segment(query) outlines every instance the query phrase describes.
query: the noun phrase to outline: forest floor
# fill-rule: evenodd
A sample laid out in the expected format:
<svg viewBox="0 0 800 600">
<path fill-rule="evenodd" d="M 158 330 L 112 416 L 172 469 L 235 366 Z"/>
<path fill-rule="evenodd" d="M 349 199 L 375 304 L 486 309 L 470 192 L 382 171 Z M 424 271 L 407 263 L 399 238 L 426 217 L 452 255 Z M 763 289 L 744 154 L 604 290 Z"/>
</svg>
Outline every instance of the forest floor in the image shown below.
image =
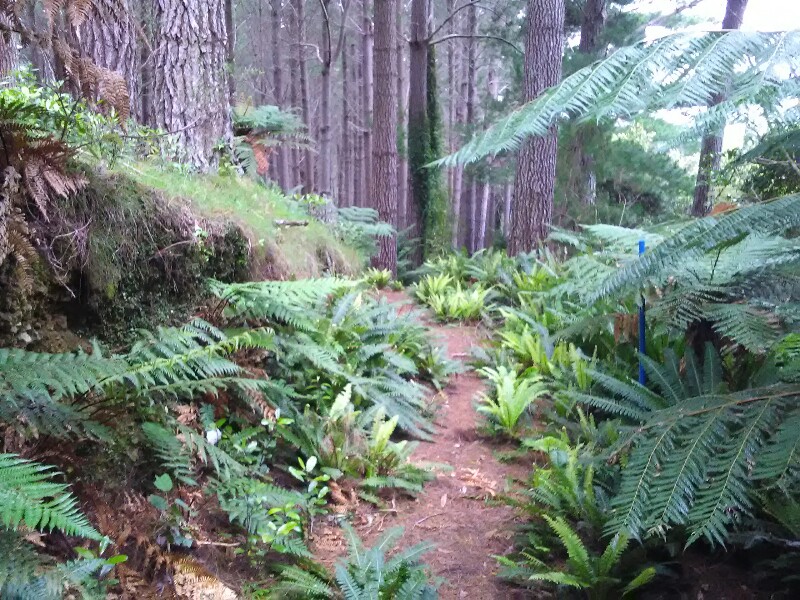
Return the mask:
<svg viewBox="0 0 800 600">
<path fill-rule="evenodd" d="M 353 507 L 353 525 L 368 547 L 388 529 L 398 526 L 405 528 L 399 546 L 405 548 L 423 541 L 432 542 L 436 547 L 422 558 L 442 581 L 440 596 L 442 600 L 467 599 L 474 600 L 521 599 L 527 597 L 526 592 L 506 586 L 496 577 L 497 563 L 493 556 L 510 552 L 516 517 L 512 508 L 494 500 L 499 495 L 513 491 L 515 481 L 524 481 L 530 475 L 530 465 L 502 463 L 495 457 L 496 452 L 508 449 L 491 438 L 481 436 L 478 429 L 481 418 L 475 411 L 474 400 L 484 385 L 472 370 L 452 377 L 448 387 L 434 397 L 437 431 L 430 442 L 420 442 L 413 455 L 415 463 L 435 463 L 444 466 L 416 498 L 398 496 L 390 500 L 388 507 L 381 510 L 365 503 Z M 473 347 L 481 343 L 481 335 L 477 328 L 463 325 L 443 325 L 426 321 L 434 340 L 446 347 L 449 357 L 463 362 Z M 329 566 L 348 552 L 340 529 L 334 525 L 315 526 L 313 547 L 318 560 Z M 390 302 L 411 303 L 403 293 L 385 293 Z"/>
</svg>

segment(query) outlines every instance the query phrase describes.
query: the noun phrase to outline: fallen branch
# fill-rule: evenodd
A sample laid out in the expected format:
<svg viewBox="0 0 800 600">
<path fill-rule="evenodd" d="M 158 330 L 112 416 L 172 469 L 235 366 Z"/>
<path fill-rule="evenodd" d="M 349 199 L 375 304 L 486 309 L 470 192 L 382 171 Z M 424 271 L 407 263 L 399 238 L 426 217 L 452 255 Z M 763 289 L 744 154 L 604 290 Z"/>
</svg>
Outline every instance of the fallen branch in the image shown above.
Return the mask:
<svg viewBox="0 0 800 600">
<path fill-rule="evenodd" d="M 281 227 L 304 227 L 309 225 L 309 220 L 289 220 L 279 219 L 274 221 L 274 225 Z"/>
<path fill-rule="evenodd" d="M 446 513 L 442 512 L 438 512 L 440 513 L 435 513 L 427 516 L 415 522 L 414 527 L 418 526 L 425 521 L 431 518 L 438 516 L 444 515 Z"/>
</svg>

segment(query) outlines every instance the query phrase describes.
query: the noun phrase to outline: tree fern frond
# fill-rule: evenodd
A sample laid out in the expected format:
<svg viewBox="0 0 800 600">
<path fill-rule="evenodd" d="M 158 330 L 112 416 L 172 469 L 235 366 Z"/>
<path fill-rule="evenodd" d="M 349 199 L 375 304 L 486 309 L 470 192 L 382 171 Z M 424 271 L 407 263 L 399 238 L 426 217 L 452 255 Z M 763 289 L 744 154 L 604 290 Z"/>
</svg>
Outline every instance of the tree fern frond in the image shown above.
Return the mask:
<svg viewBox="0 0 800 600">
<path fill-rule="evenodd" d="M 772 486 L 788 491 L 800 479 L 800 434 L 800 410 L 795 410 L 784 419 L 770 438 L 768 445 L 757 461 L 752 476 L 757 481 L 770 481 Z"/>
<path fill-rule="evenodd" d="M 760 452 L 779 418 L 779 401 L 771 398 L 746 408 L 741 418 L 742 424 L 737 433 L 723 445 L 722 450 L 714 453 L 710 458 L 708 473 L 710 485 L 699 488 L 690 515 L 690 528 L 692 532 L 687 543 L 690 544 L 702 536 L 712 543 L 724 544 L 728 528 L 746 513 L 752 504 L 752 498 L 748 490 L 750 464 Z"/>
<path fill-rule="evenodd" d="M 566 118 L 582 121 L 612 121 L 619 118 L 628 118 L 644 111 L 691 106 L 708 106 L 716 94 L 727 94 L 726 108 L 731 110 L 770 89 L 771 100 L 776 103 L 790 94 L 794 88 L 792 79 L 779 76 L 781 69 L 796 67 L 800 38 L 799 32 L 767 33 L 732 31 L 731 32 L 679 33 L 621 48 L 605 59 L 579 70 L 474 138 L 456 153 L 438 162 L 447 166 L 472 162 L 482 158 L 518 148 L 527 137 L 545 135 L 554 123 Z"/>
<path fill-rule="evenodd" d="M 104 357 L 97 352 L 92 354 L 83 353 L 47 354 L 14 349 L 1 348 L 0 353 L 0 392 L 4 394 L 13 393 L 17 394 L 42 393 L 56 400 L 84 394 L 97 387 L 102 380 L 124 371 L 127 365 L 123 361 Z"/>
<path fill-rule="evenodd" d="M 643 282 L 651 280 L 665 281 L 681 265 L 698 262 L 698 258 L 713 253 L 712 258 L 729 246 L 732 241 L 741 240 L 748 236 L 758 236 L 768 238 L 778 235 L 800 224 L 800 194 L 793 194 L 757 204 L 742 207 L 719 216 L 712 216 L 696 220 L 650 250 L 646 254 L 631 261 L 616 271 L 596 289 L 587 294 L 587 300 L 594 302 L 599 298 L 641 286 Z"/>
<path fill-rule="evenodd" d="M 0 454 L 0 521 L 7 528 L 18 528 L 21 524 L 33 529 L 50 530 L 58 529 L 69 535 L 75 535 L 99 541 L 102 537 L 89 523 L 78 507 L 76 499 L 70 494 L 66 485 L 52 482 L 53 477 L 59 473 L 51 467 L 24 459 L 14 454 Z"/>
</svg>

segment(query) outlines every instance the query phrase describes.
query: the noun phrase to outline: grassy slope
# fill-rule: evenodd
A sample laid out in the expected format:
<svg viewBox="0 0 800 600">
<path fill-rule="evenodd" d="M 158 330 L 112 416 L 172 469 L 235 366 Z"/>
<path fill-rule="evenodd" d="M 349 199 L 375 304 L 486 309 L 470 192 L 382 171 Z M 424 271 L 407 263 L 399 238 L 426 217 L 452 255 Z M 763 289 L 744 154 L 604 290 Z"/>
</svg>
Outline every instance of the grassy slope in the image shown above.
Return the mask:
<svg viewBox="0 0 800 600">
<path fill-rule="evenodd" d="M 306 227 L 279 228 L 273 223 L 277 219 L 295 220 L 308 218 L 299 206 L 275 188 L 268 188 L 252 180 L 232 175 L 192 175 L 163 170 L 152 164 L 138 163 L 119 168 L 140 183 L 163 192 L 169 199 L 187 201 L 193 212 L 210 220 L 229 220 L 241 227 L 249 236 L 258 257 L 271 264 L 264 276 L 281 277 L 298 277 L 319 275 L 332 264 L 341 272 L 356 272 L 364 260 L 356 251 L 344 244 L 322 223 L 313 221 Z"/>
</svg>

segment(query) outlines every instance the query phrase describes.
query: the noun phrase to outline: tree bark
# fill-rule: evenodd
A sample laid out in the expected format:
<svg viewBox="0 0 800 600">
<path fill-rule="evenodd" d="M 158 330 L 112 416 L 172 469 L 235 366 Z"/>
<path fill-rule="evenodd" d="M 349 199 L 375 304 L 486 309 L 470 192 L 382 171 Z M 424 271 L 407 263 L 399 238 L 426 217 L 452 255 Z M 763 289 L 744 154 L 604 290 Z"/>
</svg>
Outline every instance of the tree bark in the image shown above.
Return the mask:
<svg viewBox="0 0 800 600">
<path fill-rule="evenodd" d="M 511 212 L 512 208 L 513 188 L 511 182 L 506 182 L 503 187 L 503 208 L 501 224 L 501 229 L 504 236 L 508 238 L 510 232 Z"/>
<path fill-rule="evenodd" d="M 154 107 L 156 124 L 165 130 L 175 132 L 181 146 L 182 156 L 175 157 L 204 172 L 217 167 L 219 158 L 214 148 L 221 142 L 230 145 L 232 138 L 229 89 L 225 70 L 227 35 L 225 20 L 224 0 L 159 0 L 156 6 L 158 27 L 154 75 Z"/>
<path fill-rule="evenodd" d="M 546 136 L 529 139 L 523 144 L 518 159 L 515 180 L 515 205 L 512 214 L 512 226 L 508 249 L 511 255 L 530 251 L 548 235 L 552 214 L 556 170 L 557 148 L 557 131 L 554 126 Z M 523 84 L 524 100 L 531 101 L 547 88 L 557 84 L 561 77 L 564 37 L 565 0 L 528 0 L 527 6 Z"/>
<path fill-rule="evenodd" d="M 6 76 L 18 67 L 19 59 L 19 35 L 7 31 L 0 31 L 0 76 Z M 11 24 L 9 15 L 0 13 L 0 24 L 10 26 Z"/>
<path fill-rule="evenodd" d="M 270 0 L 271 20 L 271 40 L 270 40 L 273 65 L 272 71 L 275 104 L 281 108 L 285 108 L 283 70 L 283 62 L 281 36 L 282 0 Z M 278 185 L 285 191 L 293 187 L 289 175 L 289 152 L 285 147 L 280 146 L 276 156 Z"/>
<path fill-rule="evenodd" d="M 714 173 L 720 169 L 723 142 L 724 129 L 715 129 L 707 131 L 702 140 L 700 157 L 692 206 L 690 210 L 691 216 L 702 217 L 708 214 L 713 206 L 713 199 L 711 195 L 711 181 Z M 748 0 L 728 0 L 722 24 L 722 30 L 737 30 L 741 27 Z M 717 94 L 710 103 L 710 107 L 720 104 L 725 98 L 724 94 Z"/>
<path fill-rule="evenodd" d="M 309 131 L 313 131 L 311 119 L 306 52 L 306 31 L 305 0 L 293 0 L 293 4 L 297 26 L 297 35 L 296 46 L 298 77 L 298 93 L 303 120 Z M 311 148 L 306 148 L 303 152 L 303 165 L 302 169 L 303 179 L 303 191 L 310 194 L 314 188 L 314 167 L 313 154 Z"/>
<path fill-rule="evenodd" d="M 607 14 L 607 0 L 586 0 L 582 17 L 580 41 L 579 42 L 579 51 L 585 54 L 591 54 L 597 51 L 600 39 L 599 39 L 605 25 Z"/>
<path fill-rule="evenodd" d="M 363 206 L 376 207 L 376 199 L 370 196 L 371 191 L 373 152 L 373 119 L 374 89 L 373 48 L 374 44 L 373 27 L 373 19 L 371 13 L 371 0 L 362 0 L 362 51 L 363 87 L 362 108 L 364 118 L 362 136 L 363 168 L 363 189 L 362 198 Z"/>
<path fill-rule="evenodd" d="M 348 51 L 344 48 L 341 53 L 342 89 L 342 113 L 341 136 L 341 161 L 340 170 L 339 201 L 338 206 L 352 206 L 352 198 L 353 178 L 350 133 L 350 121 L 349 78 Z"/>
<path fill-rule="evenodd" d="M 397 74 L 398 122 L 399 135 L 398 146 L 398 231 L 407 228 L 409 224 L 407 216 L 409 203 L 408 184 L 409 173 L 408 168 L 408 131 L 407 126 L 408 82 L 407 71 L 404 67 L 405 41 L 403 37 L 403 4 L 402 0 L 396 0 L 395 5 L 395 33 Z"/>
<path fill-rule="evenodd" d="M 582 203 L 592 206 L 596 201 L 596 177 L 594 169 L 594 158 L 591 153 L 587 151 L 586 146 L 592 138 L 594 131 L 590 124 L 579 129 L 574 142 L 572 159 L 575 187 Z M 605 26 L 607 15 L 607 0 L 587 0 L 583 10 L 580 38 L 578 51 L 586 55 L 594 55 L 598 50 L 600 36 Z"/>
<path fill-rule="evenodd" d="M 490 205 L 491 185 L 485 181 L 480 184 L 479 192 L 480 202 L 480 208 L 478 220 L 478 228 L 477 235 L 476 250 L 486 248 L 486 236 L 489 229 L 490 213 Z"/>
<path fill-rule="evenodd" d="M 395 0 L 374 0 L 375 48 L 374 88 L 376 93 L 374 106 L 372 196 L 377 205 L 379 215 L 382 220 L 394 225 L 397 220 L 397 109 L 394 96 L 396 89 L 396 64 L 393 54 L 396 48 L 394 37 Z M 379 240 L 379 251 L 375 263 L 379 268 L 388 269 L 396 274 L 397 264 L 396 236 L 382 236 Z"/>
<path fill-rule="evenodd" d="M 463 124 L 464 108 L 464 87 L 466 80 L 463 74 L 465 72 L 463 52 L 453 49 L 453 70 L 450 76 L 450 110 L 451 114 L 450 137 L 450 152 L 456 151 L 461 138 L 457 133 L 457 129 Z M 464 168 L 457 165 L 453 170 L 452 178 L 451 201 L 452 206 L 451 210 L 452 220 L 451 247 L 456 251 L 460 246 L 460 242 L 463 237 L 464 224 L 461 217 L 462 212 L 461 208 L 462 202 Z M 459 14 L 456 18 L 451 20 L 449 24 L 449 34 L 454 34 L 456 30 L 456 23 L 461 21 L 463 14 Z"/>
<path fill-rule="evenodd" d="M 290 99 L 289 106 L 295 108 L 300 106 L 300 93 L 298 57 L 299 53 L 294 51 L 290 51 L 288 61 L 289 77 L 290 75 L 289 89 Z M 289 153 L 290 163 L 289 171 L 291 184 L 290 188 L 302 187 L 304 181 L 301 173 L 302 151 L 296 147 L 290 149 Z M 290 37 L 295 39 L 299 38 L 299 28 L 297 14 L 293 7 L 290 5 L 289 18 Z"/>
<path fill-rule="evenodd" d="M 363 145 L 363 121 L 365 112 L 363 105 L 364 94 L 360 93 L 363 88 L 363 61 L 359 60 L 357 45 L 354 42 L 351 46 L 351 57 L 353 88 L 359 90 L 354 99 L 353 122 L 354 126 L 352 140 L 353 148 L 352 152 L 353 158 L 353 206 L 365 206 L 366 198 L 364 176 Z"/>
<path fill-rule="evenodd" d="M 425 148 L 427 144 L 427 85 L 428 51 L 427 28 L 429 7 L 428 0 L 412 0 L 410 20 L 408 122 L 410 170 L 410 196 L 407 209 L 406 221 L 411 237 L 421 237 L 423 233 L 423 208 L 426 201 L 425 195 L 427 192 L 424 180 L 426 174 L 420 167 L 425 161 Z M 416 259 L 421 257 L 422 244 L 418 246 L 419 254 Z"/>
<path fill-rule="evenodd" d="M 322 42 L 321 49 L 322 65 L 320 75 L 321 88 L 320 111 L 320 130 L 319 177 L 316 191 L 321 195 L 326 196 L 331 194 L 332 151 L 331 147 L 332 143 L 331 128 L 331 86 L 332 66 L 334 58 L 333 53 L 333 42 L 331 38 L 330 0 L 320 0 L 320 5 L 322 16 Z"/>
<path fill-rule="evenodd" d="M 124 77 L 130 97 L 130 112 L 135 115 L 139 113 L 138 103 L 140 97 L 139 76 L 140 72 L 136 25 L 128 0 L 93 0 L 88 17 L 81 26 L 79 32 L 79 41 L 83 52 L 97 65 L 118 73 Z"/>
<path fill-rule="evenodd" d="M 233 0 L 225 0 L 225 19 L 227 36 L 226 45 L 226 71 L 229 95 L 231 104 L 235 103 L 235 80 L 234 76 L 235 70 L 235 52 L 236 34 L 233 16 Z"/>
</svg>

